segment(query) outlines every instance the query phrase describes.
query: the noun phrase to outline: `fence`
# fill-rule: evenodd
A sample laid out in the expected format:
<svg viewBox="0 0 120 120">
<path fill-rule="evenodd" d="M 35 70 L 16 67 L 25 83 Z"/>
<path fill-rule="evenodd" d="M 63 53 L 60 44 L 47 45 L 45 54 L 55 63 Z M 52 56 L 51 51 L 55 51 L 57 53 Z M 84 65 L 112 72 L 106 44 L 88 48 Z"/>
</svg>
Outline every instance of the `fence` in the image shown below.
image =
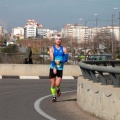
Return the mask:
<svg viewBox="0 0 120 120">
<path fill-rule="evenodd" d="M 94 82 L 100 82 L 104 85 L 109 85 L 109 84 L 114 86 L 115 87 L 120 87 L 120 69 L 119 64 L 120 66 L 120 60 L 113 60 L 105 61 L 91 60 L 93 61 L 88 61 L 80 62 L 79 65 L 80 67 L 84 78 L 86 78 Z"/>
<path fill-rule="evenodd" d="M 25 54 L 20 54 L 16 53 L 18 54 L 12 53 L 0 53 L 0 64 L 22 64 L 24 59 Z M 50 60 L 49 55 L 43 54 L 34 54 L 32 55 L 33 63 L 36 64 L 50 64 Z M 72 56 L 73 57 L 70 56 L 69 55 L 69 59 L 67 63 L 65 64 L 68 64 L 73 65 L 78 64 L 78 60 L 74 58 L 76 57 Z"/>
</svg>

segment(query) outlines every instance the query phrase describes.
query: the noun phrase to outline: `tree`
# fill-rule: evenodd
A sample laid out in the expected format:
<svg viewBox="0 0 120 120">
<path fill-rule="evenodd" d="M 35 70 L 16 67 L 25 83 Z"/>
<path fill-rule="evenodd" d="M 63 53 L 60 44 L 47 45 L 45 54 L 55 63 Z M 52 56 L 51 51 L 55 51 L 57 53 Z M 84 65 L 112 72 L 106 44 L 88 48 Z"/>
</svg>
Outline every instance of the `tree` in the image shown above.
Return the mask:
<svg viewBox="0 0 120 120">
<path fill-rule="evenodd" d="M 101 30 L 97 33 L 96 37 L 95 35 L 93 39 L 94 49 L 96 48 L 96 51 L 98 49 L 100 53 L 99 44 L 101 44 L 106 47 L 105 50 L 106 52 L 111 53 L 112 53 L 112 48 L 111 50 L 112 46 L 112 41 L 114 45 L 115 44 L 116 44 L 117 41 L 115 37 L 114 33 L 109 32 L 111 31 L 107 29 L 103 29 L 105 30 Z M 115 48 L 114 51 L 115 53 Z M 111 35 L 113 34 L 113 36 Z"/>
<path fill-rule="evenodd" d="M 4 53 L 18 53 L 18 49 L 17 45 L 13 44 L 9 44 L 9 45 L 1 49 L 1 52 Z"/>
</svg>

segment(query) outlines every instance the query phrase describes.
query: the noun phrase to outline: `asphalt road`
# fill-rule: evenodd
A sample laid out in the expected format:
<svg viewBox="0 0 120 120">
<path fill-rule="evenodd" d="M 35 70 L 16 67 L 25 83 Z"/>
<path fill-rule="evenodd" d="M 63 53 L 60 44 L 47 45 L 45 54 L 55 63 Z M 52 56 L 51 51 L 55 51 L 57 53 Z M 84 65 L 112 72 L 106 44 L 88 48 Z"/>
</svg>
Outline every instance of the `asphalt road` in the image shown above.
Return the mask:
<svg viewBox="0 0 120 120">
<path fill-rule="evenodd" d="M 95 117 L 88 114 L 80 109 L 81 108 L 77 106 L 76 99 L 77 101 L 76 94 L 77 84 L 77 80 L 63 80 L 61 85 L 62 95 L 58 98 L 56 103 L 53 103 L 50 91 L 50 83 L 48 79 L 30 80 L 10 79 L 3 79 L 5 80 L 0 80 L 0 120 L 49 120 L 47 119 L 56 120 L 99 120 L 99 119 Z"/>
</svg>

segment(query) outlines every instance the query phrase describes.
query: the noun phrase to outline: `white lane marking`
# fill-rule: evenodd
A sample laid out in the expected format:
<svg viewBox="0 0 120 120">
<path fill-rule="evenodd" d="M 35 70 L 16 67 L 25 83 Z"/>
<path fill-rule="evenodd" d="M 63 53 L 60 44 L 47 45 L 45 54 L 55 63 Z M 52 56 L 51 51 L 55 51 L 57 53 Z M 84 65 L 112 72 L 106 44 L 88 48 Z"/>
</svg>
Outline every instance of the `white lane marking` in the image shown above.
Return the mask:
<svg viewBox="0 0 120 120">
<path fill-rule="evenodd" d="M 41 98 L 40 98 L 34 103 L 34 107 L 37 112 L 46 118 L 48 118 L 50 120 L 58 120 L 54 118 L 45 113 L 40 107 L 41 102 L 45 99 L 53 95 L 48 95 L 46 96 L 45 96 Z M 72 91 L 61 92 L 64 93 L 75 92 L 77 90 L 74 90 Z"/>
<path fill-rule="evenodd" d="M 2 76 L 0 76 L 0 79 L 2 79 Z"/>
<path fill-rule="evenodd" d="M 39 76 L 19 76 L 21 80 L 22 79 L 40 79 Z"/>
<path fill-rule="evenodd" d="M 74 77 L 70 76 L 63 76 L 62 79 L 74 79 Z"/>
<path fill-rule="evenodd" d="M 44 79 L 46 78 L 42 78 L 39 76 L 17 76 L 21 79 Z M 69 80 L 76 79 L 72 76 L 63 76 L 62 79 L 67 79 Z M 3 78 L 0 74 L 0 79 L 4 79 Z M 47 77 L 49 76 L 44 76 Z M 12 76 L 11 75 L 11 77 L 12 77 Z"/>
</svg>

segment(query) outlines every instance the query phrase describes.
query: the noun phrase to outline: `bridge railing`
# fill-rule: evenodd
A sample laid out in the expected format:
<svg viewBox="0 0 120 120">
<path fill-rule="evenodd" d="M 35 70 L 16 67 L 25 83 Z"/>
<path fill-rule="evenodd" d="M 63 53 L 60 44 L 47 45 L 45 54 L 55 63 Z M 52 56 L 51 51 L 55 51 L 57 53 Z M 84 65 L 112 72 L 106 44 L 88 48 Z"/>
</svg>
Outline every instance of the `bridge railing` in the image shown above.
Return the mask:
<svg viewBox="0 0 120 120">
<path fill-rule="evenodd" d="M 23 64 L 24 59 L 25 57 L 25 53 L 0 53 L 0 64 Z M 43 54 L 33 54 L 32 56 L 33 64 L 50 64 L 50 60 L 49 55 Z M 72 65 L 79 64 L 77 63 L 79 62 L 74 59 L 70 57 L 72 56 L 69 56 L 69 59 L 67 63 L 66 64 Z"/>
<path fill-rule="evenodd" d="M 120 64 L 120 60 L 113 60 L 105 61 L 107 60 L 103 61 L 105 60 L 100 61 L 94 60 L 91 60 L 87 61 L 79 62 L 79 67 L 80 67 L 84 78 L 87 79 L 88 79 L 94 82 L 101 82 L 102 85 L 113 85 L 115 87 L 120 87 L 120 66 L 119 66 Z"/>
</svg>

